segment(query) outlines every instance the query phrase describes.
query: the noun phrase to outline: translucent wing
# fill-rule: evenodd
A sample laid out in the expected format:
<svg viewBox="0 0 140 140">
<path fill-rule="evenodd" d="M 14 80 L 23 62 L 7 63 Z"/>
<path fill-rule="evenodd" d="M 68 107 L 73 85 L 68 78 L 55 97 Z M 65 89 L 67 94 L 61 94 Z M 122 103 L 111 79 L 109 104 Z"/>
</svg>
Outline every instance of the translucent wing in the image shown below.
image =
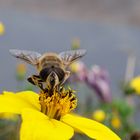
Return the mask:
<svg viewBox="0 0 140 140">
<path fill-rule="evenodd" d="M 20 59 L 30 64 L 35 65 L 37 64 L 38 60 L 38 59 L 41 55 L 41 54 L 36 52 L 23 50 L 11 49 L 13 50 L 9 50 L 11 54 L 15 57 Z"/>
<path fill-rule="evenodd" d="M 63 61 L 66 66 L 67 66 L 73 62 L 74 61 L 80 58 L 86 54 L 86 50 L 82 49 L 78 49 L 80 50 L 72 50 L 64 52 L 61 52 L 59 55 L 60 57 Z"/>
</svg>

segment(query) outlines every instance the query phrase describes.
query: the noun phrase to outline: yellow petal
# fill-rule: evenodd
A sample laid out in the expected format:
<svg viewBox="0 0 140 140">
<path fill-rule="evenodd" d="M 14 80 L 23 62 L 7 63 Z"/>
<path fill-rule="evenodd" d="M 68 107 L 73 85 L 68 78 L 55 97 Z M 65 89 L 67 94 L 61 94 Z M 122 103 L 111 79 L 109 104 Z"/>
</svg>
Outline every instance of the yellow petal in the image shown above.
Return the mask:
<svg viewBox="0 0 140 140">
<path fill-rule="evenodd" d="M 100 123 L 97 122 L 89 119 L 74 115 L 66 114 L 68 115 L 66 115 L 60 119 L 62 119 L 63 120 L 60 120 L 71 126 L 75 129 L 81 131 L 81 132 L 86 134 L 88 136 L 93 139 L 100 140 L 120 140 L 120 138 L 113 132 L 108 128 Z"/>
<path fill-rule="evenodd" d="M 73 128 L 63 123 L 63 122 L 52 119 L 50 119 L 44 114 L 36 110 L 30 109 L 24 109 L 22 113 L 22 123 L 20 133 L 20 140 L 66 140 L 70 139 L 73 136 L 74 130 Z"/>
<path fill-rule="evenodd" d="M 41 106 L 40 108 L 39 99 L 39 95 L 36 93 L 32 91 L 21 91 L 23 92 L 19 92 L 18 91 L 17 96 L 23 100 L 24 100 L 35 107 L 36 109 L 40 110 Z"/>
<path fill-rule="evenodd" d="M 21 92 L 14 94 L 16 93 L 10 92 L 4 92 L 4 94 L 0 95 L 0 112 L 7 112 L 20 114 L 23 108 L 32 108 L 38 110 L 40 110 L 40 106 L 37 100 L 39 97 L 36 93 L 29 91 L 23 91 L 25 92 Z"/>
</svg>

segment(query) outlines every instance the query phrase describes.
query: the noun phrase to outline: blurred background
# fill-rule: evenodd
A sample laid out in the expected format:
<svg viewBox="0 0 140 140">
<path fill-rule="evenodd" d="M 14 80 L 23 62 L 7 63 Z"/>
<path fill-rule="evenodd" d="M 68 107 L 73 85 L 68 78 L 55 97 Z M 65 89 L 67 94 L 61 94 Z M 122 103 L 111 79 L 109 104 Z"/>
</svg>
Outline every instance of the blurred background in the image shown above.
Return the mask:
<svg viewBox="0 0 140 140">
<path fill-rule="evenodd" d="M 122 138 L 130 137 L 131 133 L 139 130 L 140 121 L 139 117 L 140 117 L 139 109 L 140 103 L 138 95 L 129 96 L 125 95 L 128 93 L 126 87 L 132 78 L 140 74 L 140 61 L 139 63 L 140 55 L 140 1 L 138 0 L 66 0 L 0 0 L 0 92 L 5 90 L 12 91 L 24 90 L 23 86 L 33 88 L 26 82 L 26 78 L 35 72 L 35 70 L 32 66 L 28 65 L 25 66 L 26 76 L 22 79 L 22 73 L 20 78 L 18 77 L 16 72 L 18 68 L 17 67 L 21 62 L 12 57 L 9 53 L 9 49 L 16 49 L 37 51 L 37 52 L 41 53 L 53 51 L 58 53 L 64 51 L 77 48 L 86 49 L 87 53 L 85 57 L 81 59 L 82 63 L 88 73 L 88 75 L 95 72 L 96 75 L 103 67 L 103 70 L 107 71 L 107 77 L 109 77 L 109 99 L 105 100 L 106 103 L 111 100 L 118 100 L 117 103 L 113 101 L 113 106 L 117 106 L 116 108 L 124 105 L 126 100 L 128 106 L 123 110 L 132 108 L 133 116 L 130 119 L 134 125 L 133 126 L 134 129 L 126 130 L 122 135 L 120 132 L 123 128 L 115 130 Z M 86 112 L 80 109 L 79 113 L 84 115 L 92 112 L 96 109 L 100 109 L 107 110 L 102 107 L 102 100 L 95 100 L 97 94 L 93 94 L 92 88 L 95 92 L 99 92 L 94 82 L 86 76 L 87 79 L 81 80 L 78 75 L 76 87 L 73 79 L 69 80 L 70 83 L 73 88 L 78 90 L 79 103 L 82 107 L 87 105 L 86 104 L 92 96 L 91 106 L 87 107 L 90 111 L 85 109 Z M 82 87 L 84 83 L 87 89 L 82 93 Z M 105 97 L 99 93 L 100 98 L 104 100 Z M 109 102 L 106 108 L 112 107 Z M 75 71 L 75 65 L 73 73 L 76 73 L 79 69 Z M 126 114 L 126 117 L 132 114 L 130 113 Z M 124 125 L 128 124 L 128 120 Z M 112 113 L 112 110 L 108 111 Z M 125 126 L 126 129 L 129 126 Z M 109 123 L 104 122 L 105 124 Z"/>
</svg>

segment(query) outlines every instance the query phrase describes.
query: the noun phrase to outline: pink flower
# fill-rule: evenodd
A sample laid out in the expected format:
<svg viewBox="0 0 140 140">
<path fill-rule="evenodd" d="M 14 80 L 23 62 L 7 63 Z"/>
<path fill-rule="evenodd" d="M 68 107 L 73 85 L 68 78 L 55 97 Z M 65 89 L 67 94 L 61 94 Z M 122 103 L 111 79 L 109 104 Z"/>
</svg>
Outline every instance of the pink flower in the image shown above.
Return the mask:
<svg viewBox="0 0 140 140">
<path fill-rule="evenodd" d="M 88 85 L 93 89 L 94 89 L 97 94 L 101 99 L 102 100 L 105 102 L 110 102 L 112 98 L 111 95 L 111 93 L 109 81 L 109 75 L 107 71 L 96 65 L 95 66 L 94 65 L 88 73 L 87 78 L 87 85 Z"/>
</svg>

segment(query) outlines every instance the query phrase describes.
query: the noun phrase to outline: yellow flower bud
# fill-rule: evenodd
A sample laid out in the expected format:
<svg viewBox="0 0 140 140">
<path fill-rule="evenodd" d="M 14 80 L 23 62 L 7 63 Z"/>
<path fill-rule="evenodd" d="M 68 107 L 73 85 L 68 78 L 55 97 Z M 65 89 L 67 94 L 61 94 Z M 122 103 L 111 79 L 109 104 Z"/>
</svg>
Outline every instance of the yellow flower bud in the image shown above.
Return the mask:
<svg viewBox="0 0 140 140">
<path fill-rule="evenodd" d="M 118 116 L 114 116 L 111 121 L 111 124 L 113 128 L 118 129 L 121 127 L 121 122 Z"/>
<path fill-rule="evenodd" d="M 72 45 L 72 49 L 79 49 L 80 47 L 80 39 L 79 38 L 75 38 L 74 40 L 73 38 Z"/>
<path fill-rule="evenodd" d="M 134 89 L 137 94 L 140 94 L 140 76 L 136 77 L 133 79 L 132 80 L 130 83 L 130 87 Z"/>
<path fill-rule="evenodd" d="M 24 77 L 26 73 L 26 69 L 27 69 L 25 64 L 23 63 L 19 63 L 18 65 L 17 63 L 16 71 L 17 77 L 19 80 L 23 80 Z"/>
<path fill-rule="evenodd" d="M 99 122 L 101 122 L 105 120 L 106 116 L 105 112 L 102 110 L 96 110 L 95 113 L 94 111 L 92 115 L 93 119 L 94 119 Z"/>
<path fill-rule="evenodd" d="M 3 23 L 1 21 L 0 24 L 0 35 L 3 35 L 5 32 L 5 27 Z"/>
<path fill-rule="evenodd" d="M 71 71 L 74 73 L 78 72 L 80 66 L 79 62 L 75 62 L 71 64 L 70 67 Z"/>
</svg>

